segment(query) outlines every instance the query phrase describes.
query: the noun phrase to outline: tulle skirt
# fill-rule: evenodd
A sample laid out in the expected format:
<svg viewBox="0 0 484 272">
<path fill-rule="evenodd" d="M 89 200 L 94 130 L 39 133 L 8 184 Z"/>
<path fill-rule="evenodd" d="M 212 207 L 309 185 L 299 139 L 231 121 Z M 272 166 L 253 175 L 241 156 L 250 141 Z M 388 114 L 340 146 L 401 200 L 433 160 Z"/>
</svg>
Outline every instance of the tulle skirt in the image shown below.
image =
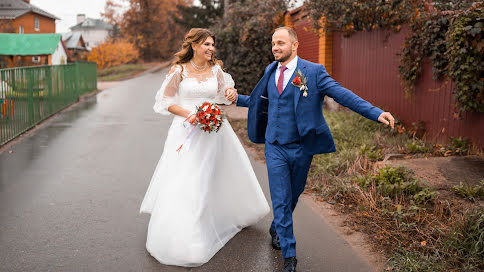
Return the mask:
<svg viewBox="0 0 484 272">
<path fill-rule="evenodd" d="M 185 145 L 180 152 L 175 151 L 185 140 L 190 131 L 183 126 L 183 118 L 176 116 L 169 130 L 162 155 L 155 170 L 149 186 L 140 208 L 140 213 L 151 213 L 147 236 L 146 247 L 150 254 L 163 264 L 190 267 L 202 265 L 208 261 L 236 234 L 243 228 L 257 222 L 269 212 L 269 207 L 246 153 L 228 121 L 226 119 L 218 133 L 203 132 L 197 128 L 193 135 L 189 149 Z"/>
</svg>

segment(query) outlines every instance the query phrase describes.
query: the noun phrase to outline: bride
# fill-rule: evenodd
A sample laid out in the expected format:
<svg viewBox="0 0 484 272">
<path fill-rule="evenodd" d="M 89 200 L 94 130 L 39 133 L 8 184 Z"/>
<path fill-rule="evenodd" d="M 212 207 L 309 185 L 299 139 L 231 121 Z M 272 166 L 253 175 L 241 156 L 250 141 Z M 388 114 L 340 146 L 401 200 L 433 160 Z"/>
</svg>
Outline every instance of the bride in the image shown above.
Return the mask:
<svg viewBox="0 0 484 272">
<path fill-rule="evenodd" d="M 230 104 L 235 98 L 234 90 L 230 89 L 235 84 L 231 76 L 222 70 L 221 62 L 214 58 L 215 37 L 208 29 L 194 28 L 186 34 L 182 48 L 175 56 L 177 59 L 156 95 L 155 112 L 166 115 L 171 114 L 175 115 L 167 136 L 164 149 L 141 205 L 140 213 L 151 213 L 148 229 L 146 247 L 150 254 L 163 264 L 189 267 L 200 266 L 208 261 L 236 234 L 243 228 L 256 223 L 269 212 L 269 208 L 246 153 L 229 123 L 226 119 L 217 133 L 206 133 L 196 128 L 190 139 L 190 145 L 185 144 L 179 153 L 177 149 L 185 142 L 190 131 L 183 125 L 189 122 L 196 125 L 195 108 L 205 102 L 224 104 Z"/>
</svg>

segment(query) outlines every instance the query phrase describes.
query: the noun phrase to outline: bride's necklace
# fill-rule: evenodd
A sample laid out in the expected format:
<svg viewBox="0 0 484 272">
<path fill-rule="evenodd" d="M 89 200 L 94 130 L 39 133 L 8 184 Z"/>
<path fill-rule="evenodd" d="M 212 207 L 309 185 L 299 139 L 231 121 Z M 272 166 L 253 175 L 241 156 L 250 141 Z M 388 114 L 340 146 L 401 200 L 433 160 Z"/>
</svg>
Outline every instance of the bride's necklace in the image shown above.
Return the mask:
<svg viewBox="0 0 484 272">
<path fill-rule="evenodd" d="M 204 66 L 199 66 L 195 64 L 191 59 L 190 62 L 194 69 L 200 72 L 202 72 L 206 69 L 207 65 L 207 64 L 206 62 Z"/>
</svg>

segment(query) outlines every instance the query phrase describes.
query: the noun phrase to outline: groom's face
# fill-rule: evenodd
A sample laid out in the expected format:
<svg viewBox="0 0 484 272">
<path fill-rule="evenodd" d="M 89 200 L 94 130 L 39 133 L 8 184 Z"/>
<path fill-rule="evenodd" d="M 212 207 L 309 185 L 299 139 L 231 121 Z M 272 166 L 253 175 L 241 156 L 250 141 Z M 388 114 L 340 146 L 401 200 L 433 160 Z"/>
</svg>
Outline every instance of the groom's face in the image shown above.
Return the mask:
<svg viewBox="0 0 484 272">
<path fill-rule="evenodd" d="M 297 54 L 297 42 L 289 34 L 287 30 L 282 29 L 275 32 L 272 37 L 272 52 L 274 56 L 276 61 L 283 63 L 292 58 L 292 56 Z"/>
</svg>

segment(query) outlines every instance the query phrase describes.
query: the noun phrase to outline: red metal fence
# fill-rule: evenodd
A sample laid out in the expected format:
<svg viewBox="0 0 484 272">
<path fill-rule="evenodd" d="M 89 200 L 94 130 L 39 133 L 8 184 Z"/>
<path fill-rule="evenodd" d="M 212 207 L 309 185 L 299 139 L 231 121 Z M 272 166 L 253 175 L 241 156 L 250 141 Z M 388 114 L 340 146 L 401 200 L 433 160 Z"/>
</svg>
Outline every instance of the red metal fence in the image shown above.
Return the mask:
<svg viewBox="0 0 484 272">
<path fill-rule="evenodd" d="M 399 33 L 394 33 L 382 30 L 377 30 L 369 32 L 359 32 L 347 38 L 340 33 L 335 33 L 333 43 L 333 76 L 337 81 L 363 98 L 395 114 L 407 127 L 414 122 L 424 121 L 427 138 L 435 142 L 447 142 L 451 136 L 456 137 L 462 136 L 469 139 L 484 149 L 484 114 L 472 113 L 465 113 L 459 118 L 452 90 L 453 86 L 452 82 L 434 81 L 430 62 L 424 63 L 422 71 L 422 75 L 411 97 L 407 99 L 398 74 L 399 58 L 397 54 L 401 52 L 407 30 L 405 29 Z"/>
</svg>

